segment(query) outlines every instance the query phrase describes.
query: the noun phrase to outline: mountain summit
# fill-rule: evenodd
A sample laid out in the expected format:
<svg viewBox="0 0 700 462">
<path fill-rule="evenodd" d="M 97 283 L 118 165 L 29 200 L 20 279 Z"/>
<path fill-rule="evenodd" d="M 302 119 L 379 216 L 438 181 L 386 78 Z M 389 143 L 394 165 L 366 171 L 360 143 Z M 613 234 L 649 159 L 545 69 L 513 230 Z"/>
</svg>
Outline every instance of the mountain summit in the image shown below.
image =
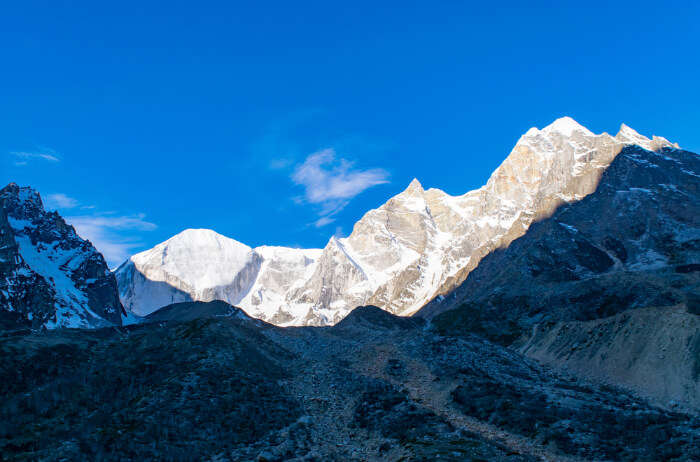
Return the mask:
<svg viewBox="0 0 700 462">
<path fill-rule="evenodd" d="M 460 284 L 485 255 L 523 235 L 534 221 L 550 216 L 561 205 L 579 200 L 595 191 L 602 174 L 624 147 L 632 144 L 651 151 L 679 147 L 660 137 L 646 138 L 624 125 L 616 136 L 593 133 L 569 117 L 562 117 L 543 129 L 531 128 L 520 138 L 510 154 L 491 176 L 483 187 L 460 196 L 451 196 L 438 189 L 425 189 L 415 178 L 404 191 L 362 217 L 347 238 L 331 238 L 323 250 L 280 249 L 276 251 L 242 248 L 246 259 L 229 258 L 225 247 L 202 245 L 199 239 L 179 241 L 179 250 L 160 257 L 170 240 L 132 258 L 117 271 L 122 300 L 127 308 L 138 314 L 147 314 L 158 307 L 178 301 L 219 299 L 239 305 L 251 315 L 279 325 L 334 325 L 356 306 L 375 305 L 395 314 L 410 315 L 437 296 L 448 292 Z M 212 269 L 227 281 L 213 281 L 207 275 Z"/>
<path fill-rule="evenodd" d="M 140 316 L 144 316 L 163 306 L 175 303 L 196 300 L 222 300 L 236 305 L 250 289 L 257 275 L 261 261 L 261 257 L 249 247 L 239 242 L 207 229 L 187 229 L 149 250 L 135 255 L 115 272 L 121 288 L 121 298 L 126 308 Z"/>
<path fill-rule="evenodd" d="M 121 324 L 122 305 L 119 300 L 115 278 L 109 270 L 102 256 L 91 244 L 78 236 L 73 227 L 68 225 L 57 213 L 45 211 L 39 194 L 33 189 L 11 183 L 0 191 L 0 324 L 38 328 L 69 327 L 91 327 Z"/>
<path fill-rule="evenodd" d="M 558 367 L 562 366 L 583 376 L 620 384 L 663 403 L 681 402 L 700 408 L 700 233 L 700 156 L 678 149 L 656 152 L 637 146 L 627 146 L 605 171 L 595 192 L 580 201 L 562 206 L 551 216 L 534 223 L 523 236 L 487 255 L 461 285 L 446 296 L 434 300 L 418 312 L 417 316 L 432 319 L 432 325 L 442 332 L 457 336 L 471 333 L 519 350 L 524 354 Z"/>
</svg>

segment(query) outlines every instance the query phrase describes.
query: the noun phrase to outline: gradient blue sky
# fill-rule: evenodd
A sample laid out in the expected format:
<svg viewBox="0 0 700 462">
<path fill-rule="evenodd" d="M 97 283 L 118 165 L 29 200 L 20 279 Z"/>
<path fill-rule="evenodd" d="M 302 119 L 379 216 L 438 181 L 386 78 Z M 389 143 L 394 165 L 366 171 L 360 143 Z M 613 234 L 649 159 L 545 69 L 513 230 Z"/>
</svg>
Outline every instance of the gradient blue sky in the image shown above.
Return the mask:
<svg viewBox="0 0 700 462">
<path fill-rule="evenodd" d="M 425 185 L 458 195 L 483 184 L 529 126 L 543 127 L 561 115 L 570 115 L 595 132 L 616 132 L 623 121 L 645 135 L 660 134 L 688 149 L 700 152 L 700 2 L 526 2 L 406 2 L 59 2 L 3 2 L 0 14 L 0 181 L 33 186 L 102 250 L 112 265 L 129 254 L 147 248 L 188 227 L 208 227 L 252 246 L 267 244 L 321 248 L 334 233 L 346 235 L 363 213 L 402 191 L 415 176 Z"/>
</svg>

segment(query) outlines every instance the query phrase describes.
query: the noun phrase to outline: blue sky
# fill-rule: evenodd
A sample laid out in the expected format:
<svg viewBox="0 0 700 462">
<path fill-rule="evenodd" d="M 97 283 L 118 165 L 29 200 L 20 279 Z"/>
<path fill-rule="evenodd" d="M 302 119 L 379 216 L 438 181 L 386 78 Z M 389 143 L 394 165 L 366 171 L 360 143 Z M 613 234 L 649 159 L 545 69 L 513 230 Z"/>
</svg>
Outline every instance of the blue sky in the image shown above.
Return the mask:
<svg viewBox="0 0 700 462">
<path fill-rule="evenodd" d="M 103 251 L 112 265 L 189 227 L 208 227 L 252 246 L 266 244 L 322 248 L 332 234 L 348 234 L 357 218 L 402 190 L 416 176 L 423 185 L 458 195 L 482 185 L 529 126 L 541 127 L 566 114 L 595 131 L 616 132 L 623 121 L 645 135 L 660 134 L 688 149 L 700 152 L 700 39 L 697 34 L 700 10 L 697 2 L 569 2 L 527 2 L 421 2 L 110 2 L 26 2 L 4 3 L 0 17 L 0 181 L 32 186 Z"/>
</svg>

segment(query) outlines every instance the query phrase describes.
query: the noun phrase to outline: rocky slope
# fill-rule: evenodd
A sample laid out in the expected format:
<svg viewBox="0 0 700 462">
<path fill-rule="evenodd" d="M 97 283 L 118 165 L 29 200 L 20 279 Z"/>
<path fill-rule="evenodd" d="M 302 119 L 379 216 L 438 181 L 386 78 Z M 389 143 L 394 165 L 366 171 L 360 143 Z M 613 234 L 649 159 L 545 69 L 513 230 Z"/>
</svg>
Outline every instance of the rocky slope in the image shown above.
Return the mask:
<svg viewBox="0 0 700 462">
<path fill-rule="evenodd" d="M 566 367 L 588 376 L 624 385 L 668 405 L 675 402 L 700 408 L 700 296 L 700 156 L 678 149 L 665 149 L 657 152 L 637 147 L 626 147 L 605 172 L 596 191 L 580 201 L 561 207 L 550 217 L 533 224 L 524 236 L 485 257 L 462 285 L 450 294 L 435 300 L 417 314 L 422 317 L 433 318 L 433 324 L 444 334 L 476 333 L 501 344 L 513 346 L 526 354 L 554 365 Z"/>
<path fill-rule="evenodd" d="M 666 139 L 655 137 L 650 140 L 624 125 L 616 136 L 592 133 L 569 118 L 561 118 L 542 130 L 532 129 L 522 136 L 511 153 L 482 188 L 454 198 L 437 189 L 424 190 L 416 179 L 402 192 L 377 209 L 370 211 L 356 223 L 349 237 L 341 239 L 332 238 L 322 251 L 283 249 L 265 256 L 256 248 L 260 262 L 242 270 L 217 253 L 218 248 L 202 246 L 200 240 L 181 242 L 185 246 L 206 251 L 195 258 L 211 262 L 228 280 L 204 285 L 199 265 L 182 273 L 172 269 L 183 265 L 189 249 L 169 255 L 162 263 L 155 257 L 167 242 L 149 251 L 133 256 L 117 273 L 123 303 L 136 314 L 152 311 L 165 301 L 222 299 L 236 303 L 253 316 L 281 325 L 322 325 L 338 323 L 354 306 L 373 304 L 395 314 L 410 315 L 437 296 L 447 293 L 461 283 L 488 253 L 511 242 L 525 233 L 532 222 L 551 215 L 561 204 L 578 201 L 595 190 L 601 175 L 625 145 L 635 144 L 651 150 L 673 147 Z M 237 278 L 246 283 L 229 285 Z M 241 292 L 249 284 L 248 294 Z"/>
<path fill-rule="evenodd" d="M 372 306 L 359 308 L 334 327 L 279 328 L 250 318 L 224 302 L 178 304 L 152 314 L 142 325 L 94 330 L 64 330 L 0 337 L 0 453 L 11 460 L 201 460 L 316 461 L 481 460 L 508 461 L 653 460 L 686 461 L 699 459 L 700 420 L 695 415 L 661 409 L 616 388 L 600 386 L 550 370 L 516 352 L 471 335 L 448 339 L 428 329 L 420 318 L 399 318 Z M 200 319 L 179 320 L 184 313 L 196 313 Z"/>
<path fill-rule="evenodd" d="M 97 252 L 90 242 L 80 238 L 73 229 L 55 212 L 45 211 L 39 194 L 30 188 L 11 183 L 0 191 L 0 320 L 5 329 L 21 328 L 90 327 L 109 325 L 120 325 L 123 309 L 118 296 L 116 280 L 108 268 L 101 254 Z"/>
</svg>

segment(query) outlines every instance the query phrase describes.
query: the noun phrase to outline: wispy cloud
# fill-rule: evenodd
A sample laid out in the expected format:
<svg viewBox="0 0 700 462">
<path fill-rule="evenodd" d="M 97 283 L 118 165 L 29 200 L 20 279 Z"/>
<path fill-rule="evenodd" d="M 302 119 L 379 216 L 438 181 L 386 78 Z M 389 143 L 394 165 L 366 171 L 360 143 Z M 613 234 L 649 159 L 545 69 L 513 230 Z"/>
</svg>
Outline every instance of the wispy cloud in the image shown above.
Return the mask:
<svg viewBox="0 0 700 462">
<path fill-rule="evenodd" d="M 156 224 L 146 220 L 144 214 L 132 214 L 122 215 L 112 212 L 99 212 L 94 205 L 81 204 L 78 200 L 63 193 L 53 193 L 44 197 L 45 206 L 49 209 L 70 210 L 74 215 L 64 217 L 67 222 L 75 227 L 76 231 L 82 238 L 90 240 L 97 250 L 102 253 L 109 265 L 113 267 L 122 262 L 138 248 L 143 246 L 139 233 L 145 231 L 151 231 L 157 228 Z"/>
<path fill-rule="evenodd" d="M 129 215 L 97 214 L 99 215 L 90 215 L 70 216 L 65 218 L 67 222 L 74 226 L 80 236 L 91 241 L 96 248 L 103 254 L 110 266 L 115 266 L 123 261 L 132 254 L 134 249 L 139 247 L 143 244 L 137 236 L 129 236 L 129 233 L 137 231 L 151 231 L 156 229 L 157 225 L 145 220 L 145 214 Z"/>
<path fill-rule="evenodd" d="M 62 193 L 54 193 L 46 196 L 44 201 L 47 208 L 64 209 L 72 208 L 76 207 L 80 204 L 77 200 Z"/>
<path fill-rule="evenodd" d="M 322 227 L 334 222 L 335 220 L 336 219 L 327 216 L 323 216 L 314 222 L 314 226 L 317 227 Z"/>
<path fill-rule="evenodd" d="M 18 166 L 22 166 L 27 165 L 30 161 L 37 160 L 52 162 L 52 163 L 59 162 L 60 160 L 55 151 L 51 149 L 47 148 L 42 149 L 37 151 L 14 151 L 9 153 L 16 158 L 15 165 Z"/>
<path fill-rule="evenodd" d="M 324 149 L 308 156 L 303 163 L 295 168 L 291 178 L 295 183 L 304 187 L 304 196 L 296 201 L 320 205 L 319 219 L 313 224 L 317 227 L 326 226 L 334 221 L 333 216 L 343 209 L 353 198 L 372 186 L 388 183 L 389 173 L 383 169 L 375 168 L 362 170 L 353 168 L 354 163 L 342 158 L 337 158 L 334 149 Z"/>
</svg>

